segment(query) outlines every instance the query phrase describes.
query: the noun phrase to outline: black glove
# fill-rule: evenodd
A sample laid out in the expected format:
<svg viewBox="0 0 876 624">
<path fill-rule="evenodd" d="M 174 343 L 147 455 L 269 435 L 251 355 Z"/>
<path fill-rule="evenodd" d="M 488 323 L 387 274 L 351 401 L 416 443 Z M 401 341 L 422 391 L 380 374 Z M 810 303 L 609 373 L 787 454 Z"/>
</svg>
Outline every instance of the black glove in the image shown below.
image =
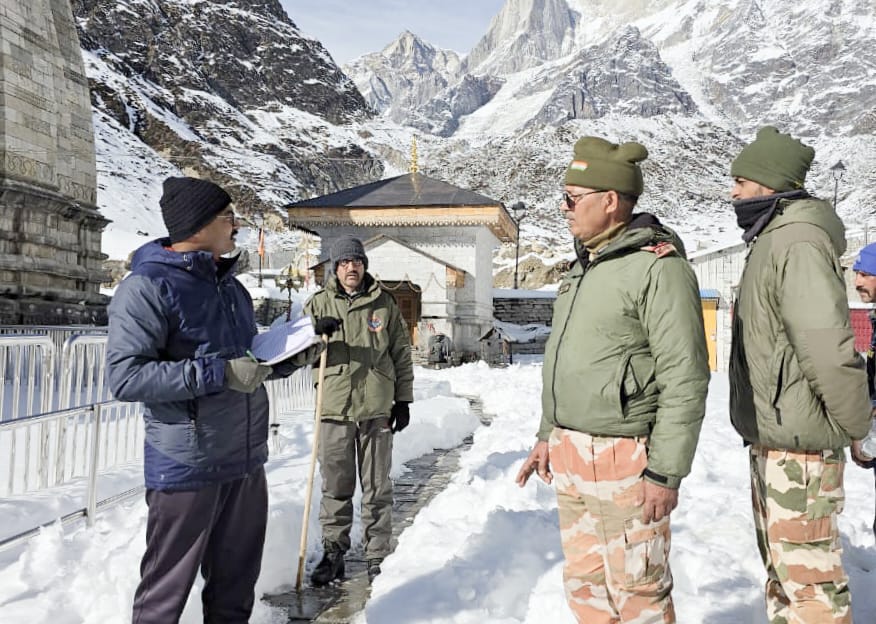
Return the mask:
<svg viewBox="0 0 876 624">
<path fill-rule="evenodd" d="M 410 419 L 409 402 L 403 401 L 396 401 L 392 407 L 389 419 L 389 427 L 393 433 L 399 432 L 408 426 Z"/>
<path fill-rule="evenodd" d="M 317 335 L 325 335 L 329 337 L 340 328 L 342 324 L 342 320 L 337 318 L 327 316 L 317 319 L 314 325 L 314 330 Z"/>
</svg>

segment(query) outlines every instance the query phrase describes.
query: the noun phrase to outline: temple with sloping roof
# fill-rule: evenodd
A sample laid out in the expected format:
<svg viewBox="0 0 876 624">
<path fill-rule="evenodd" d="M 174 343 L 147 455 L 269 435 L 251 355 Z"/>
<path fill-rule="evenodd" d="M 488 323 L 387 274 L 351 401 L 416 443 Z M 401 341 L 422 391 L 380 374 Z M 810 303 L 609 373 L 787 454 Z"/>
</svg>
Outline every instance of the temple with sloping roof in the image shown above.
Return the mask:
<svg viewBox="0 0 876 624">
<path fill-rule="evenodd" d="M 322 257 L 314 269 L 319 284 L 333 275 L 328 252 L 336 239 L 343 235 L 353 235 L 363 241 L 369 260 L 369 272 L 394 295 L 409 326 L 413 346 L 426 350 L 430 336 L 442 334 L 451 338 L 453 351 L 461 356 L 478 354 L 478 340 L 492 325 L 492 256 L 499 243 L 516 241 L 517 227 L 503 204 L 496 200 L 413 171 L 406 174 L 287 205 L 290 226 L 318 235 L 322 242 Z"/>
</svg>

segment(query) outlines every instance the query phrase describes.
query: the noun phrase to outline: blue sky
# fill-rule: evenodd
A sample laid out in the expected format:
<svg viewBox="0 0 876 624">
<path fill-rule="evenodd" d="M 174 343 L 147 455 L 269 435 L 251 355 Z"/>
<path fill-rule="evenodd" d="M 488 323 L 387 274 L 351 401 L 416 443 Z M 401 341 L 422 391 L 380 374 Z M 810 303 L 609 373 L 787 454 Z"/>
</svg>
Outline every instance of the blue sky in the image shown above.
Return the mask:
<svg viewBox="0 0 876 624">
<path fill-rule="evenodd" d="M 381 50 L 405 30 L 409 30 L 434 46 L 467 53 L 486 32 L 491 20 L 498 12 L 506 0 L 280 0 L 291 20 L 307 35 L 320 40 L 339 65 L 363 54 Z"/>
</svg>

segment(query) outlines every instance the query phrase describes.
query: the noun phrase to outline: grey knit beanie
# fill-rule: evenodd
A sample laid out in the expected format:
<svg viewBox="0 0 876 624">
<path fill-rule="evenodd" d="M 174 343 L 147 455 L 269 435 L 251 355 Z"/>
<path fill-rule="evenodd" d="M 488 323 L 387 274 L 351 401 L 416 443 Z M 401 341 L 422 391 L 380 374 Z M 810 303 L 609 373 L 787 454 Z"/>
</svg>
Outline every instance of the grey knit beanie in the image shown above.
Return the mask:
<svg viewBox="0 0 876 624">
<path fill-rule="evenodd" d="M 333 267 L 333 271 L 336 271 L 339 263 L 343 260 L 361 260 L 366 270 L 368 269 L 368 261 L 363 244 L 359 239 L 349 235 L 345 235 L 336 240 L 332 246 L 330 255 Z"/>
</svg>

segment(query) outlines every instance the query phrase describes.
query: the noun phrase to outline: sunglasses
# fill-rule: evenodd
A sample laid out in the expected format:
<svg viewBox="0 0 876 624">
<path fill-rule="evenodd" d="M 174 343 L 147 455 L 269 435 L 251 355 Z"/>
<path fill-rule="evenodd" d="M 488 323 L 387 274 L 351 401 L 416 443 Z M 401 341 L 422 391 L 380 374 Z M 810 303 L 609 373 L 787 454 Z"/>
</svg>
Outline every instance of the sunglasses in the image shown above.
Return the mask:
<svg viewBox="0 0 876 624">
<path fill-rule="evenodd" d="M 358 268 L 364 267 L 364 262 L 360 259 L 346 259 L 338 261 L 338 265 L 345 268 L 351 266 Z"/>
<path fill-rule="evenodd" d="M 588 195 L 599 193 L 604 193 L 608 191 L 602 190 L 594 190 L 574 195 L 564 191 L 563 196 L 563 200 L 568 208 L 570 210 L 574 210 L 576 206 L 580 199 Z"/>
<path fill-rule="evenodd" d="M 235 225 L 236 221 L 237 218 L 235 214 L 231 213 L 229 214 L 221 214 L 216 217 L 218 219 L 222 219 L 228 221 L 232 226 Z"/>
</svg>

